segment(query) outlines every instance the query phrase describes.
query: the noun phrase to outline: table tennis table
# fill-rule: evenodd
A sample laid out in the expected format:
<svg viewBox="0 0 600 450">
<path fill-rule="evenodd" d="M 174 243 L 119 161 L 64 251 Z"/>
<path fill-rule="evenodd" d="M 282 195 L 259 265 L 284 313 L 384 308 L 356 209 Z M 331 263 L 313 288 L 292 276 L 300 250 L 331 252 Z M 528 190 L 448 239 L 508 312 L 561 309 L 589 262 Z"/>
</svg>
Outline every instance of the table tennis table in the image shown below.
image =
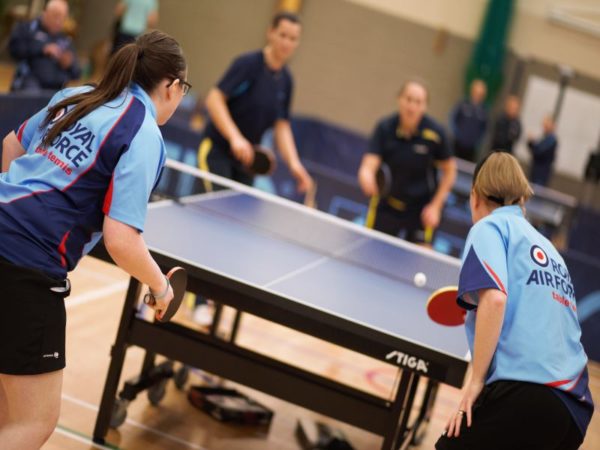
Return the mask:
<svg viewBox="0 0 600 450">
<path fill-rule="evenodd" d="M 383 398 L 239 346 L 212 333 L 202 333 L 178 323 L 149 322 L 136 314 L 141 285 L 132 277 L 127 292 L 93 435 L 95 441 L 103 443 L 117 403 L 124 398 L 130 400 L 136 396 L 122 391 L 116 399 L 119 380 L 128 346 L 135 345 L 147 350 L 137 385 L 143 389 L 151 386 L 155 355 L 161 355 L 383 436 L 382 450 L 404 448 L 426 428 L 439 382 L 461 387 L 468 363 L 468 348 L 463 327 L 446 327 L 433 323 L 426 314 L 425 304 L 430 293 L 440 287 L 458 283 L 459 261 L 280 198 L 244 186 L 234 189 L 151 203 L 143 236 L 153 256 L 165 271 L 176 265 L 186 268 L 189 276 L 188 290 L 208 297 L 228 306 L 391 364 L 398 370 L 399 379 L 391 398 Z M 412 282 L 415 272 L 427 273 L 427 284 L 417 288 Z M 193 173 L 201 171 L 169 160 L 169 166 Z M 422 378 L 428 381 L 422 395 L 417 396 L 417 386 Z M 100 247 L 94 254 L 109 261 L 106 251 Z"/>
</svg>

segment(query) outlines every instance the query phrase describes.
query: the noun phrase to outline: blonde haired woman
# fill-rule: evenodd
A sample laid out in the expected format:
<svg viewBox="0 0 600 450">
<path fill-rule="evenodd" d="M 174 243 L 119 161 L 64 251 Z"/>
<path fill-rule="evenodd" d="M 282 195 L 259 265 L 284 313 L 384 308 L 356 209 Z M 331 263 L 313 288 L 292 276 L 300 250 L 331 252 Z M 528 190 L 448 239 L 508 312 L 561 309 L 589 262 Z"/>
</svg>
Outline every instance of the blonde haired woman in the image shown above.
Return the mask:
<svg viewBox="0 0 600 450">
<path fill-rule="evenodd" d="M 462 392 L 462 398 L 455 412 L 448 421 L 446 431 L 436 444 L 436 449 L 569 450 L 578 448 L 582 441 L 593 412 L 593 405 L 588 386 L 587 359 L 581 343 L 573 285 L 564 261 L 552 244 L 529 224 L 524 216 L 524 204 L 533 193 L 516 159 L 508 153 L 492 153 L 475 170 L 470 201 L 473 223 L 465 247 L 459 282 L 458 303 L 467 310 L 466 331 L 473 360 L 471 370 Z"/>
</svg>

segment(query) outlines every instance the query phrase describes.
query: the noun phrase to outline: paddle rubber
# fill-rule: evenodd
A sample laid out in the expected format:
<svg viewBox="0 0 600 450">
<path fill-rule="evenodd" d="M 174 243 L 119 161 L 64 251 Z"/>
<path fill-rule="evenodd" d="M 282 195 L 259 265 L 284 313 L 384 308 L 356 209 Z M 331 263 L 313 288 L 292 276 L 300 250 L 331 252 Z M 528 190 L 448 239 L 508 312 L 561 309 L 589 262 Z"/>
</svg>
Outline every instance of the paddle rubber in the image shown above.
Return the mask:
<svg viewBox="0 0 600 450">
<path fill-rule="evenodd" d="M 252 162 L 248 168 L 249 172 L 254 175 L 269 175 L 273 173 L 276 167 L 276 158 L 271 150 L 265 147 L 258 145 L 253 146 L 254 152 L 254 157 Z"/>
<path fill-rule="evenodd" d="M 426 307 L 428 315 L 436 323 L 447 326 L 456 326 L 464 324 L 465 318 L 465 310 L 456 303 L 458 290 L 456 286 L 449 286 L 447 287 L 441 288 L 433 292 L 428 299 Z"/>
<path fill-rule="evenodd" d="M 166 275 L 171 285 L 174 295 L 161 319 L 156 313 L 155 317 L 157 321 L 164 322 L 168 322 L 178 310 L 183 300 L 186 291 L 187 281 L 187 273 L 185 269 L 181 267 L 174 267 Z M 144 296 L 144 302 L 150 306 L 153 306 L 157 303 L 154 297 L 150 292 Z"/>
<path fill-rule="evenodd" d="M 376 182 L 380 198 L 389 196 L 391 190 L 392 180 L 392 176 L 391 171 L 389 167 L 386 163 L 382 162 L 376 174 Z"/>
</svg>

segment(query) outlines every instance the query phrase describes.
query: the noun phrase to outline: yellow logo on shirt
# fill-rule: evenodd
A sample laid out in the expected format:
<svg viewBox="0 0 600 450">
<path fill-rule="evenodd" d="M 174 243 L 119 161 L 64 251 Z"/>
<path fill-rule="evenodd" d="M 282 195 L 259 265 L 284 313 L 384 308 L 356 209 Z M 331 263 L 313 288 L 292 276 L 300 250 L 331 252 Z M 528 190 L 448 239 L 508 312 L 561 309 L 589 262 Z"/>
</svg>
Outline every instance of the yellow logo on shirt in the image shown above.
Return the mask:
<svg viewBox="0 0 600 450">
<path fill-rule="evenodd" d="M 436 143 L 440 143 L 441 139 L 438 133 L 436 131 L 427 128 L 422 131 L 422 135 L 423 139 L 432 141 Z"/>
</svg>

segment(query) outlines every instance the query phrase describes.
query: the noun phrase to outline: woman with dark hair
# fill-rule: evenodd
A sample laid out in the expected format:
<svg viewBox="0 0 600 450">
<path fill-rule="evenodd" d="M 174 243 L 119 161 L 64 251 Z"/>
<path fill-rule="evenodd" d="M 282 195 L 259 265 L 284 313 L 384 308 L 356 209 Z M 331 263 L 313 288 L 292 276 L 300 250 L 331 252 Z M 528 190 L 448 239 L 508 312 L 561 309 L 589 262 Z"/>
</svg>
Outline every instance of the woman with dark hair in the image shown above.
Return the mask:
<svg viewBox="0 0 600 450">
<path fill-rule="evenodd" d="M 3 450 L 40 448 L 55 428 L 59 413 L 65 353 L 65 314 L 64 299 L 70 290 L 67 275 L 103 235 L 105 246 L 116 263 L 133 277 L 148 285 L 157 302 L 154 308 L 160 318 L 173 296 L 169 283 L 147 250 L 142 234 L 149 196 L 159 177 L 165 160 L 165 148 L 158 126 L 167 122 L 190 86 L 186 81 L 186 63 L 179 45 L 173 38 L 157 30 L 138 37 L 136 42 L 122 47 L 110 60 L 104 77 L 97 87 L 79 87 L 59 91 L 46 106 L 3 139 L 2 173 L 0 177 L 0 281 L 3 291 L 0 319 L 0 442 Z"/>
<path fill-rule="evenodd" d="M 517 160 L 508 153 L 494 152 L 476 168 L 470 200 L 471 212 L 474 224 L 466 241 L 459 281 L 458 304 L 467 310 L 465 328 L 472 356 L 471 370 L 462 392 L 462 399 L 448 422 L 445 435 L 436 443 L 436 450 L 482 449 L 489 450 L 577 450 L 582 442 L 594 409 L 588 384 L 587 357 L 580 341 L 581 334 L 573 285 L 564 260 L 551 243 L 528 223 L 524 215 L 524 204 L 533 193 Z"/>
</svg>

